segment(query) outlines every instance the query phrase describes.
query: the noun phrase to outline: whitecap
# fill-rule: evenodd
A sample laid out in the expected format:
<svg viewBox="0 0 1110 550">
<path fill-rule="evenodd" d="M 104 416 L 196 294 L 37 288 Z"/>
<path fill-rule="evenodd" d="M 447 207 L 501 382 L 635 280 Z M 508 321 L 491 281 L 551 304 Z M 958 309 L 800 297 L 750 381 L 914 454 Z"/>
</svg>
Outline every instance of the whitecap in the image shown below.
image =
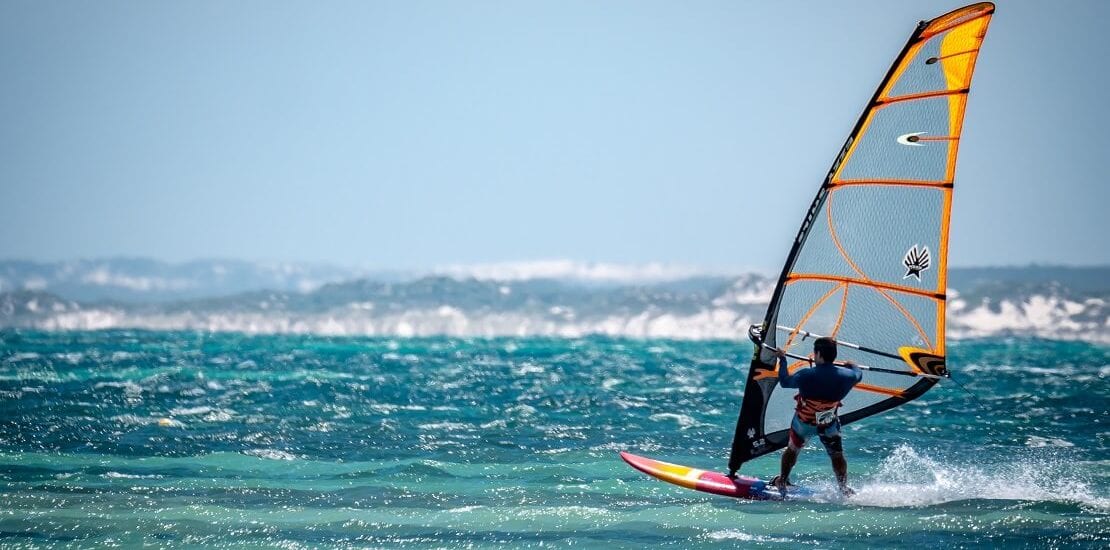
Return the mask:
<svg viewBox="0 0 1110 550">
<path fill-rule="evenodd" d="M 736 529 L 726 529 L 709 532 L 704 537 L 717 541 L 726 540 L 733 540 L 747 542 L 765 542 L 788 543 L 799 543 L 804 542 L 786 538 L 770 537 L 755 535 Z M 810 544 L 817 544 L 815 541 Z"/>
<path fill-rule="evenodd" d="M 470 505 L 456 508 L 448 509 L 447 512 L 450 513 L 463 513 L 481 509 L 485 506 L 477 505 Z"/>
<path fill-rule="evenodd" d="M 470 428 L 469 424 L 454 422 L 439 422 L 437 423 L 431 423 L 421 424 L 416 427 L 422 430 L 437 430 L 452 431 Z"/>
<path fill-rule="evenodd" d="M 214 410 L 210 407 L 206 406 L 198 406 L 200 407 L 184 408 L 177 408 L 171 409 L 170 414 L 174 416 L 185 416 L 206 414 Z"/>
<path fill-rule="evenodd" d="M 1052 447 L 1074 447 L 1074 444 L 1062 438 L 1046 438 L 1038 436 L 1030 436 L 1026 442 L 1026 446 L 1033 448 Z"/>
<path fill-rule="evenodd" d="M 274 449 L 252 449 L 250 450 L 242 451 L 242 454 L 270 460 L 277 460 L 290 461 L 297 460 L 299 457 L 293 454 L 283 451 Z"/>
<path fill-rule="evenodd" d="M 145 475 L 127 474 L 113 471 L 109 471 L 102 475 L 102 477 L 113 479 L 159 479 L 163 476 L 154 474 Z"/>
<path fill-rule="evenodd" d="M 512 367 L 512 372 L 514 376 L 524 376 L 530 374 L 541 374 L 544 372 L 544 368 L 528 361 Z"/>
<path fill-rule="evenodd" d="M 505 409 L 504 413 L 511 418 L 524 418 L 534 416 L 538 412 L 536 408 L 526 404 L 518 404 Z"/>
<path fill-rule="evenodd" d="M 142 387 L 131 381 L 107 381 L 105 382 L 99 382 L 94 385 L 94 389 L 111 388 L 118 388 L 122 389 L 127 393 L 142 393 Z"/>
<path fill-rule="evenodd" d="M 214 410 L 206 415 L 201 419 L 206 422 L 226 422 L 231 420 L 235 414 L 234 411 L 224 410 Z"/>
<path fill-rule="evenodd" d="M 697 421 L 692 417 L 688 415 L 675 413 L 658 413 L 649 416 L 649 419 L 653 421 L 660 422 L 666 420 L 674 420 L 678 425 L 680 429 L 684 430 L 693 427 L 707 425 Z"/>
</svg>

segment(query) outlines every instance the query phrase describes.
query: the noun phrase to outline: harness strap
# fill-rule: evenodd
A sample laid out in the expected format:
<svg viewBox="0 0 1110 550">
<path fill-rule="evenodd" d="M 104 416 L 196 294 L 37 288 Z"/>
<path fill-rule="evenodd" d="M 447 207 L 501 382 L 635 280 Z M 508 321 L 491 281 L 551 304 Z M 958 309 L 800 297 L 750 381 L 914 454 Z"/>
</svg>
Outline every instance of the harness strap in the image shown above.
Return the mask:
<svg viewBox="0 0 1110 550">
<path fill-rule="evenodd" d="M 796 411 L 800 420 L 812 425 L 823 426 L 830 425 L 838 419 L 837 411 L 841 405 L 841 401 L 833 401 L 809 398 L 809 399 L 803 398 L 800 394 L 796 394 L 795 399 L 797 402 Z"/>
</svg>

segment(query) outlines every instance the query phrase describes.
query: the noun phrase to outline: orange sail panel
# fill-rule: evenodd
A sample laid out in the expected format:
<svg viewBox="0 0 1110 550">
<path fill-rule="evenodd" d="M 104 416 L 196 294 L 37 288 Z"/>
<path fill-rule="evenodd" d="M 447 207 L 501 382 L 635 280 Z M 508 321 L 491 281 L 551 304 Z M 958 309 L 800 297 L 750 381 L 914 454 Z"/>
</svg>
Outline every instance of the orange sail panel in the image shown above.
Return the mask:
<svg viewBox="0 0 1110 550">
<path fill-rule="evenodd" d="M 820 187 L 790 252 L 762 325 L 749 331 L 757 344 L 746 385 L 729 465 L 732 472 L 747 460 L 784 447 L 794 406 L 794 391 L 778 387 L 772 347 L 799 356 L 808 356 L 813 342 L 806 335 L 827 335 L 856 346 L 841 345 L 839 358 L 878 368 L 865 374 L 865 383 L 844 398 L 840 416 L 845 424 L 900 405 L 923 394 L 938 381 L 921 374 L 946 375 L 944 325 L 949 222 L 957 154 L 973 72 L 994 5 L 981 2 L 919 24 L 872 97 Z"/>
</svg>

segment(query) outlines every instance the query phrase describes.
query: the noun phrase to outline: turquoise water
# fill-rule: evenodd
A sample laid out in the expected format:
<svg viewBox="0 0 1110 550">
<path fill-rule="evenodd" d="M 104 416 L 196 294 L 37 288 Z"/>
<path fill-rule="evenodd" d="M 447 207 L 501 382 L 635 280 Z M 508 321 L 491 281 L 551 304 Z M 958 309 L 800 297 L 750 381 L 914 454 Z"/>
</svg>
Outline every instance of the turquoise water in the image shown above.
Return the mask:
<svg viewBox="0 0 1110 550">
<path fill-rule="evenodd" d="M 912 404 L 844 428 L 856 497 L 846 502 L 773 503 L 738 501 L 671 487 L 631 470 L 616 455 L 620 449 L 701 468 L 724 469 L 750 345 L 745 342 L 642 341 L 603 339 L 389 339 L 119 331 L 57 333 L 0 331 L 0 544 L 7 547 L 96 546 L 322 547 L 341 546 L 433 548 L 598 547 L 884 547 L 951 548 L 971 546 L 1104 547 L 1110 544 L 1110 386 L 1110 348 L 1082 343 L 1027 340 L 966 341 L 950 344 L 950 367 L 981 403 L 947 382 Z M 832 491 L 824 452 L 811 446 L 801 457 L 794 481 Z M 769 477 L 778 468 L 776 454 L 745 465 L 742 473 Z"/>
</svg>

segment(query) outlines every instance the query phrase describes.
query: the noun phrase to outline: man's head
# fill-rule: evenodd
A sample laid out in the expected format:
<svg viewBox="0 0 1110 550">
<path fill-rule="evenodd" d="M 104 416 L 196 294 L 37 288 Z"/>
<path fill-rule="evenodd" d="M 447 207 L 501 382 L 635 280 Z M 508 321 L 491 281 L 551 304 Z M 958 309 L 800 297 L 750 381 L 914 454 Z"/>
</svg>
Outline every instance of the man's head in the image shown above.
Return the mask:
<svg viewBox="0 0 1110 550">
<path fill-rule="evenodd" d="M 827 337 L 821 337 L 814 341 L 814 351 L 815 359 L 820 363 L 831 363 L 837 358 L 837 347 L 834 339 Z"/>
</svg>

